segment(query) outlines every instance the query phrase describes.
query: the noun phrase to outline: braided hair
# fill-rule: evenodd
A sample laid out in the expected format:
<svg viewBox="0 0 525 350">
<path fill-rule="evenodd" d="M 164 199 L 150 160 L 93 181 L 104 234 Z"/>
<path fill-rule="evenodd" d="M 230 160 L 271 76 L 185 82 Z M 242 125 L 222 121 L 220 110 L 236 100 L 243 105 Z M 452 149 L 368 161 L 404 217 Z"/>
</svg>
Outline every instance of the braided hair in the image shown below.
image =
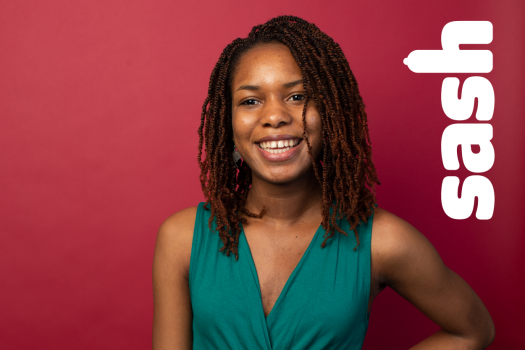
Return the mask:
<svg viewBox="0 0 525 350">
<path fill-rule="evenodd" d="M 373 212 L 376 202 L 374 185 L 379 183 L 372 160 L 372 152 L 365 109 L 355 78 L 339 45 L 313 24 L 294 16 L 279 16 L 261 25 L 253 27 L 247 38 L 238 38 L 225 48 L 211 74 L 207 96 L 203 104 L 199 129 L 199 149 L 198 160 L 201 172 L 200 179 L 202 190 L 206 198 L 205 207 L 212 206 L 209 224 L 210 230 L 214 219 L 223 247 L 219 250 L 228 256 L 232 252 L 238 261 L 238 246 L 242 223 L 248 223 L 244 216 L 262 218 L 264 210 L 258 214 L 251 213 L 244 206 L 251 183 L 251 168 L 243 161 L 237 165 L 233 159 L 232 100 L 231 85 L 236 66 L 244 53 L 262 43 L 279 42 L 288 47 L 302 73 L 303 86 L 306 92 L 310 86 L 317 92 L 312 96 L 322 121 L 323 152 L 317 161 L 313 159 L 311 147 L 306 132 L 306 109 L 310 96 L 306 95 L 303 113 L 303 139 L 306 143 L 316 177 L 322 189 L 322 225 L 326 232 L 321 247 L 325 248 L 327 239 L 333 238 L 335 231 L 347 235 L 337 224 L 337 220 L 344 217 L 348 220 L 357 240 L 356 249 L 359 244 L 358 226 L 360 221 L 365 222 Z"/>
</svg>

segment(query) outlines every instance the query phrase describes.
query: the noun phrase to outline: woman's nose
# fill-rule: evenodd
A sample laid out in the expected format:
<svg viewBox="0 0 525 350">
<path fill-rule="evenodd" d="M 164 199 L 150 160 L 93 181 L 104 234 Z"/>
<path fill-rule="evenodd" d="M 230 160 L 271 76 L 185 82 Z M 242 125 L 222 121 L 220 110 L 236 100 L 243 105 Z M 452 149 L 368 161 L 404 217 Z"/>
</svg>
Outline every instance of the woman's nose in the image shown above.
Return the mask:
<svg viewBox="0 0 525 350">
<path fill-rule="evenodd" d="M 276 128 L 285 125 L 290 124 L 292 120 L 292 117 L 283 102 L 276 99 L 267 101 L 262 110 L 262 116 L 260 121 L 263 126 L 268 126 Z"/>
</svg>

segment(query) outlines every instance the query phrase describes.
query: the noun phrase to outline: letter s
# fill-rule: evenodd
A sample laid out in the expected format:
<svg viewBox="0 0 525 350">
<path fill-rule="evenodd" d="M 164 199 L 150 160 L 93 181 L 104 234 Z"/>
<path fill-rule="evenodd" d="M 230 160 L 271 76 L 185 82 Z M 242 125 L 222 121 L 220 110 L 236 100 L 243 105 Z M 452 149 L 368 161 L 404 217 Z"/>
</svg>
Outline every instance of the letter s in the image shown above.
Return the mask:
<svg viewBox="0 0 525 350">
<path fill-rule="evenodd" d="M 476 120 L 487 121 L 491 119 L 494 112 L 495 98 L 493 86 L 488 79 L 474 76 L 465 80 L 462 88 L 461 99 L 458 99 L 458 95 L 459 79 L 450 77 L 443 79 L 441 97 L 442 107 L 446 115 L 453 120 L 462 121 L 467 119 L 471 116 L 473 111 L 475 98 L 478 97 L 478 108 L 476 114 Z"/>
<path fill-rule="evenodd" d="M 460 181 L 458 177 L 450 176 L 445 177 L 442 184 L 441 197 L 442 206 L 447 216 L 453 219 L 460 220 L 470 217 L 474 208 L 474 198 L 478 196 L 478 205 L 476 213 L 476 218 L 480 220 L 487 220 L 492 218 L 495 204 L 495 194 L 494 189 L 490 181 L 485 177 L 478 175 L 474 175 L 468 177 L 464 182 L 460 199 L 457 195 Z"/>
</svg>

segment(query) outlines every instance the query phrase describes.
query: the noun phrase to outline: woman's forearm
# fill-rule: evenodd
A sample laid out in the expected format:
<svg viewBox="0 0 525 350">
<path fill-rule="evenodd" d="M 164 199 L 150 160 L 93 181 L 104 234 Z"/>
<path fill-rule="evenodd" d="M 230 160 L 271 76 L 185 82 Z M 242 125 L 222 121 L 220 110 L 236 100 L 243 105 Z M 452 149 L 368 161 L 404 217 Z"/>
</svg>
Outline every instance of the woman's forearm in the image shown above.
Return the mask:
<svg viewBox="0 0 525 350">
<path fill-rule="evenodd" d="M 416 345 L 409 350 L 422 350 L 445 349 L 477 350 L 484 349 L 490 345 L 494 338 L 494 334 L 493 330 L 487 334 L 480 334 L 474 337 L 464 337 L 452 334 L 442 329 L 440 330 Z"/>
</svg>

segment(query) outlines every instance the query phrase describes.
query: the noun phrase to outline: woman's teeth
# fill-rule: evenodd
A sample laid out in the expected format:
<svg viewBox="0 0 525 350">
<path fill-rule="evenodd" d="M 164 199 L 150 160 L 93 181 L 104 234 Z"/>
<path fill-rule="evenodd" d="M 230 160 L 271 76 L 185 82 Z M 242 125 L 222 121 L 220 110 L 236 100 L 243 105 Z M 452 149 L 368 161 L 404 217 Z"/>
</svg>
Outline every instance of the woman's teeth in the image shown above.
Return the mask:
<svg viewBox="0 0 525 350">
<path fill-rule="evenodd" d="M 261 142 L 259 143 L 259 147 L 270 153 L 275 154 L 277 154 L 285 152 L 296 146 L 297 146 L 300 141 L 300 139 L 290 139 L 288 140 L 271 141 Z"/>
</svg>

